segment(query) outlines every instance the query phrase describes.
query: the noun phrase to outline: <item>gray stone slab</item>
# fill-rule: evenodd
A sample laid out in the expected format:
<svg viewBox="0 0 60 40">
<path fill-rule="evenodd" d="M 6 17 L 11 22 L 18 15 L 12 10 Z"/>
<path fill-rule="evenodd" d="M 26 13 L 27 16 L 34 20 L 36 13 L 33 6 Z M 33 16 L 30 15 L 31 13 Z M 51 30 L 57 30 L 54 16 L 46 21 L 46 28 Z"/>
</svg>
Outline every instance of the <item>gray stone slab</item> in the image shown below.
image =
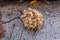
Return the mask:
<svg viewBox="0 0 60 40">
<path fill-rule="evenodd" d="M 54 1 L 52 2 L 48 5 L 44 4 L 39 5 L 41 6 L 33 7 L 30 6 L 26 3 L 24 3 L 18 6 L 19 5 L 11 5 L 3 7 L 0 8 L 0 10 L 2 14 L 2 18 L 3 22 L 5 22 L 3 25 L 6 31 L 5 35 L 7 35 L 5 37 L 0 40 L 60 40 L 60 1 Z M 21 14 L 20 11 L 17 10 L 22 10 L 22 11 L 28 8 L 30 8 L 28 7 L 34 8 L 40 12 L 44 15 L 44 24 L 41 30 L 40 30 L 36 33 L 29 31 L 25 29 L 22 22 L 20 18 L 16 18 L 16 17 L 20 17 Z"/>
</svg>

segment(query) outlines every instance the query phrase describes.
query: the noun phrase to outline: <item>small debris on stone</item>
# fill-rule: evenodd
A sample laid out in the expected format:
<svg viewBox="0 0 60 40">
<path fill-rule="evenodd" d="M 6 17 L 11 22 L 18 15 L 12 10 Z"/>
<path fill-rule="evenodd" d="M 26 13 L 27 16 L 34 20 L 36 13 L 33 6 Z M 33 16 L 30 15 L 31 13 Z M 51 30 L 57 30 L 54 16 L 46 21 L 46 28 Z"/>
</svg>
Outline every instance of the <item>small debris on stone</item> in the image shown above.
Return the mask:
<svg viewBox="0 0 60 40">
<path fill-rule="evenodd" d="M 23 15 L 21 17 L 23 21 L 23 23 L 25 27 L 26 28 L 30 30 L 35 31 L 41 29 L 43 24 L 44 20 L 42 13 L 39 13 L 37 10 L 29 8 L 25 11 L 24 11 Z"/>
</svg>

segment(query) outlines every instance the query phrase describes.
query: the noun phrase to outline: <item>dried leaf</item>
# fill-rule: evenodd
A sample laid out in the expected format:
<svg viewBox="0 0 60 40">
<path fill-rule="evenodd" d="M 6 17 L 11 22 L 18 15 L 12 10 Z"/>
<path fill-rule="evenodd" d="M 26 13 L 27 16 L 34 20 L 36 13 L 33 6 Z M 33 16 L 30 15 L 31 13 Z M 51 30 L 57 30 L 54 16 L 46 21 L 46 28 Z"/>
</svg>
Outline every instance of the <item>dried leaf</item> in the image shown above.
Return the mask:
<svg viewBox="0 0 60 40">
<path fill-rule="evenodd" d="M 29 4 L 32 6 L 38 6 L 40 4 L 36 1 L 33 1 Z"/>
</svg>

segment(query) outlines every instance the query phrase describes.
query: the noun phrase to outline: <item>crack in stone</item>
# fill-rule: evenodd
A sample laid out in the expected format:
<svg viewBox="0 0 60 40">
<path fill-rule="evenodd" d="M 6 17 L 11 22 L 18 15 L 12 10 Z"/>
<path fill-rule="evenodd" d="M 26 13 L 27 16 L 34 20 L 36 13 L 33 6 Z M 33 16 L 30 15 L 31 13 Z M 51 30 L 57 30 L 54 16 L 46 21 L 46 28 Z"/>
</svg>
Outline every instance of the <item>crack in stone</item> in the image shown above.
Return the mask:
<svg viewBox="0 0 60 40">
<path fill-rule="evenodd" d="M 23 14 L 22 10 L 17 10 L 22 14 L 19 16 L 14 18 L 9 20 L 10 21 L 2 22 L 2 24 L 5 24 L 10 22 L 16 19 L 19 19 L 22 23 L 22 20 L 20 16 Z M 12 31 L 10 35 L 10 40 L 11 40 L 14 29 L 15 25 L 14 23 L 13 25 L 12 28 L 13 26 Z M 20 39 L 23 40 L 21 39 L 22 37 L 22 35 L 23 31 L 21 31 L 21 37 Z"/>
<path fill-rule="evenodd" d="M 20 40 L 22 40 L 23 33 L 23 29 L 21 32 L 21 35 Z"/>
<path fill-rule="evenodd" d="M 16 19 L 20 19 L 22 21 L 20 17 L 19 17 L 16 17 L 6 22 L 3 22 L 3 24 L 4 24 L 8 23 Z M 23 14 L 22 10 L 16 10 L 18 11 L 22 14 L 20 16 Z"/>
<path fill-rule="evenodd" d="M 19 19 L 21 21 L 23 20 L 19 17 L 16 17 L 6 22 L 3 22 L 3 24 L 4 24 L 8 23 L 16 19 Z M 13 26 L 12 31 L 10 35 L 10 40 L 11 40 L 12 35 L 15 25 L 14 23 Z M 22 33 L 23 33 L 22 31 L 21 35 L 22 37 Z M 20 37 L 20 39 L 21 39 L 21 38 Z"/>
<path fill-rule="evenodd" d="M 21 21 L 21 18 L 20 17 L 16 17 L 6 22 L 3 22 L 3 24 L 9 23 L 10 22 L 16 19 L 20 19 Z"/>
<path fill-rule="evenodd" d="M 14 23 L 13 26 L 12 31 L 10 35 L 10 40 L 12 36 L 12 35 L 15 25 Z"/>
</svg>

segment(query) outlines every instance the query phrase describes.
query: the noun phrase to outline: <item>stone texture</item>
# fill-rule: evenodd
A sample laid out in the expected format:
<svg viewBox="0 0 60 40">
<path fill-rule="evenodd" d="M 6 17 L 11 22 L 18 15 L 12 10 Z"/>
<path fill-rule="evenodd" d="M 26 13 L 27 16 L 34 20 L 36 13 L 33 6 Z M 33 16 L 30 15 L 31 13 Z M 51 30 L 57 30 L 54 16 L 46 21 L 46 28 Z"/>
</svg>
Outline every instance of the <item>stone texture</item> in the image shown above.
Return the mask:
<svg viewBox="0 0 60 40">
<path fill-rule="evenodd" d="M 19 18 L 17 17 L 20 17 L 21 14 L 19 10 L 20 10 L 24 11 L 22 10 L 29 8 L 27 7 L 31 7 L 26 3 L 25 3 L 18 5 L 11 5 L 13 4 L 2 7 L 0 7 L 0 10 L 2 14 L 2 19 L 4 23 L 3 25 L 6 31 L 5 35 L 7 35 L 3 38 L 0 38 L 0 40 L 60 40 L 60 1 L 55 1 L 51 2 L 49 5 L 43 4 L 39 5 L 41 6 L 33 7 L 30 8 L 34 8 L 40 12 L 43 13 L 44 17 L 44 21 L 45 19 L 44 23 L 43 28 L 39 31 L 35 33 L 30 31 L 26 30 L 23 25 L 22 20 Z"/>
</svg>

